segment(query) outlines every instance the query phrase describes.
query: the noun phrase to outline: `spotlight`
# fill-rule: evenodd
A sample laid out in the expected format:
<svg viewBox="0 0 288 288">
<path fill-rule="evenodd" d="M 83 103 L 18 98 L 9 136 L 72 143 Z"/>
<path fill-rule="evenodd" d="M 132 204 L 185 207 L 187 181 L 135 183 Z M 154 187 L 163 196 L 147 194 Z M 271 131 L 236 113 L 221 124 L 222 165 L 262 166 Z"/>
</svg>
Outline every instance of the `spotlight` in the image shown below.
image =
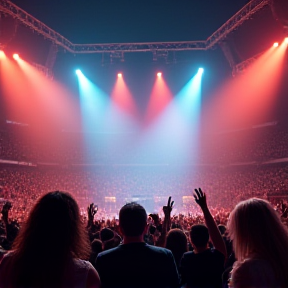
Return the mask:
<svg viewBox="0 0 288 288">
<path fill-rule="evenodd" d="M 122 77 L 122 73 L 118 73 L 118 78 L 121 78 Z"/>
<path fill-rule="evenodd" d="M 157 74 L 158 77 L 161 77 L 162 75 L 161 71 L 160 73 L 159 71 Z"/>
<path fill-rule="evenodd" d="M 16 60 L 19 60 L 20 59 L 19 54 L 13 54 L 13 58 Z"/>
<path fill-rule="evenodd" d="M 75 72 L 77 75 L 78 76 L 82 74 L 81 70 L 79 69 L 78 68 Z"/>
<path fill-rule="evenodd" d="M 279 45 L 278 41 L 277 43 L 276 41 L 273 45 L 274 47 L 278 47 Z"/>
<path fill-rule="evenodd" d="M 204 69 L 203 68 L 199 68 L 198 71 L 198 73 L 202 74 L 204 71 Z"/>
<path fill-rule="evenodd" d="M 5 54 L 4 51 L 0 50 L 0 59 L 4 58 Z"/>
<path fill-rule="evenodd" d="M 288 37 L 285 38 L 285 43 L 288 44 Z"/>
</svg>

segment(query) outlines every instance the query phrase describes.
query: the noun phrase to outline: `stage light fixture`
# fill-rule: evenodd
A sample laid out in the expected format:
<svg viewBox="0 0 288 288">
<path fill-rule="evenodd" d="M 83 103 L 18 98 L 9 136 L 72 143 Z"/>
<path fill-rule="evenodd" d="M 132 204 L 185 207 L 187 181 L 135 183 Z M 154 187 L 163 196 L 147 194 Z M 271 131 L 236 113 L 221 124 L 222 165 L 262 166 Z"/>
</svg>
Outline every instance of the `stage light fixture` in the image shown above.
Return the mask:
<svg viewBox="0 0 288 288">
<path fill-rule="evenodd" d="M 161 77 L 162 75 L 161 71 L 160 73 L 159 71 L 157 74 L 158 77 Z"/>
<path fill-rule="evenodd" d="M 121 78 L 122 77 L 122 73 L 118 73 L 118 78 Z"/>
<path fill-rule="evenodd" d="M 273 45 L 274 47 L 278 47 L 279 45 L 278 41 L 277 43 L 276 41 Z"/>
<path fill-rule="evenodd" d="M 285 38 L 285 43 L 288 44 L 288 37 Z"/>
<path fill-rule="evenodd" d="M 76 72 L 77 76 L 81 75 L 82 73 L 80 69 L 76 69 L 75 74 Z"/>
<path fill-rule="evenodd" d="M 17 53 L 13 54 L 13 58 L 16 60 L 19 60 L 20 59 L 19 54 L 15 54 Z"/>
<path fill-rule="evenodd" d="M 203 68 L 199 68 L 198 71 L 198 73 L 202 74 L 204 71 L 204 69 Z"/>
</svg>

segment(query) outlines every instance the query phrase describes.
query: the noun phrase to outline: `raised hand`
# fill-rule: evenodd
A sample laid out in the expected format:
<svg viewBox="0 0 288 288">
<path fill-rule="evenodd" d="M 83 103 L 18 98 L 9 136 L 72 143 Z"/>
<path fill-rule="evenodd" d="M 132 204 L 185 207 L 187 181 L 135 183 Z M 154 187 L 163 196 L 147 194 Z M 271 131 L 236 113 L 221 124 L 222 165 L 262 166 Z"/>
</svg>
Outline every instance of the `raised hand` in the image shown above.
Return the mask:
<svg viewBox="0 0 288 288">
<path fill-rule="evenodd" d="M 88 219 L 90 220 L 92 219 L 93 221 L 95 214 L 96 214 L 98 210 L 98 206 L 93 203 L 91 203 L 87 208 Z"/>
<path fill-rule="evenodd" d="M 214 246 L 216 250 L 220 251 L 224 256 L 226 259 L 227 255 L 226 246 L 215 221 L 210 212 L 207 205 L 206 196 L 204 192 L 200 188 L 194 190 L 195 192 L 193 195 L 196 203 L 199 205 L 203 213 L 206 225 L 208 229 L 210 237 Z"/>
<path fill-rule="evenodd" d="M 201 209 L 206 208 L 207 208 L 207 205 L 206 196 L 204 192 L 202 192 L 201 188 L 197 189 L 194 189 L 195 193 L 193 194 L 195 201 L 200 207 Z"/>
<path fill-rule="evenodd" d="M 171 195 L 168 199 L 168 201 L 167 206 L 163 206 L 163 211 L 165 215 L 170 214 L 173 208 L 174 202 L 173 200 L 171 203 Z"/>
</svg>

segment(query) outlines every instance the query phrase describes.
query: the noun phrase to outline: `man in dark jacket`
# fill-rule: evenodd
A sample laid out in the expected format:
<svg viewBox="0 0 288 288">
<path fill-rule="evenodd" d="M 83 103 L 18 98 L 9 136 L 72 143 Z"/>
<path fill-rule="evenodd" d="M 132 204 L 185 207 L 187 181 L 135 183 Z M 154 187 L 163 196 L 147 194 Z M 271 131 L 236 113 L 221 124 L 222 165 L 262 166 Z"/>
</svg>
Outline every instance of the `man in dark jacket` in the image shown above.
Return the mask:
<svg viewBox="0 0 288 288">
<path fill-rule="evenodd" d="M 96 260 L 96 268 L 99 274 L 103 288 L 136 288 L 140 287 L 145 288 L 161 288 L 178 287 L 179 283 L 179 277 L 174 258 L 171 252 L 167 249 L 157 247 L 146 244 L 143 240 L 148 228 L 147 223 L 147 214 L 144 208 L 140 205 L 136 203 L 129 203 L 122 207 L 119 214 L 119 223 L 121 232 L 123 236 L 123 244 L 115 248 L 106 251 L 99 254 Z"/>
</svg>

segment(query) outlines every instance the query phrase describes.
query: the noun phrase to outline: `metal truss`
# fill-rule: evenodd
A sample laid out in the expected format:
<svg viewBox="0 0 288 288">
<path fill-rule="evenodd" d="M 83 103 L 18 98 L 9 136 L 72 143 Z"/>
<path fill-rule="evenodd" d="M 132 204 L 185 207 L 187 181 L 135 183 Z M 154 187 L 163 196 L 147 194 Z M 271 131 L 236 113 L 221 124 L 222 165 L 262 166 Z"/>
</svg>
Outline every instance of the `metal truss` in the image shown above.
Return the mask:
<svg viewBox="0 0 288 288">
<path fill-rule="evenodd" d="M 251 18 L 251 16 L 260 10 L 265 6 L 269 4 L 271 2 L 268 0 L 252 0 L 247 4 L 232 17 L 215 32 L 207 39 L 206 44 L 206 49 L 210 49 L 212 48 L 222 40 L 226 38 L 230 33 L 239 27 L 247 20 Z"/>
<path fill-rule="evenodd" d="M 206 50 L 206 41 L 188 41 L 186 42 L 162 42 L 140 43 L 122 43 L 100 44 L 74 44 L 74 53 L 80 54 L 97 53 L 102 53 L 129 52 L 142 52 L 165 51 L 173 51 L 202 50 Z"/>
<path fill-rule="evenodd" d="M 246 69 L 254 63 L 263 53 L 264 52 L 262 52 L 258 54 L 240 63 L 239 63 L 233 67 L 232 74 L 233 77 L 237 76 L 237 75 L 245 73 Z"/>
<path fill-rule="evenodd" d="M 35 68 L 42 74 L 46 77 L 52 80 L 53 80 L 54 76 L 52 70 L 49 69 L 45 66 L 35 63 L 31 63 L 34 68 Z"/>
<path fill-rule="evenodd" d="M 222 40 L 227 37 L 230 33 L 241 25 L 254 14 L 268 4 L 270 0 L 252 0 L 231 18 L 205 41 L 170 42 L 133 43 L 123 43 L 101 44 L 74 44 L 64 37 L 14 4 L 9 0 L 0 0 L 0 12 L 11 15 L 11 16 L 38 33 L 47 39 L 51 40 L 55 44 L 74 54 L 105 53 L 149 52 L 160 51 L 172 51 L 207 50 L 212 48 Z"/>
<path fill-rule="evenodd" d="M 44 37 L 45 38 L 50 40 L 57 45 L 61 46 L 62 47 L 68 51 L 74 53 L 74 49 L 73 47 L 74 45 L 67 39 L 55 31 L 53 30 L 43 23 L 35 18 L 31 15 L 8 0 L 0 0 L 0 12 L 7 14 L 18 20 L 18 21 L 27 26 Z"/>
</svg>

